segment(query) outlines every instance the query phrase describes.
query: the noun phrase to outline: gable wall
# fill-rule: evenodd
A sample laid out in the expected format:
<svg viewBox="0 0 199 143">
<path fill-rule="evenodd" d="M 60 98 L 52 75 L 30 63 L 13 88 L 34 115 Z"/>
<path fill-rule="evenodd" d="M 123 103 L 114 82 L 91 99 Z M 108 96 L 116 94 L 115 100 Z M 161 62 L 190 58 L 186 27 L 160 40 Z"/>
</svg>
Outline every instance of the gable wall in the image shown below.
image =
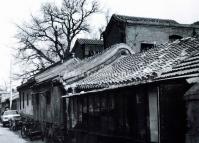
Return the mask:
<svg viewBox="0 0 199 143">
<path fill-rule="evenodd" d="M 107 30 L 111 30 L 106 33 L 104 33 L 104 47 L 107 48 L 111 46 L 112 45 L 119 43 L 125 42 L 125 35 L 124 37 L 125 31 L 122 29 L 124 28 L 117 23 L 115 23 Z M 122 38 L 123 36 L 123 40 Z"/>
<path fill-rule="evenodd" d="M 159 26 L 141 25 L 128 25 L 126 29 L 126 42 L 130 47 L 134 48 L 136 52 L 140 52 L 141 43 L 152 43 L 161 44 L 169 41 L 169 36 L 174 35 L 178 35 L 184 37 L 190 37 L 192 34 L 193 30 L 192 28 L 174 27 L 165 27 Z M 196 32 L 199 33 L 199 29 L 197 29 Z"/>
<path fill-rule="evenodd" d="M 20 95 L 18 102 L 18 111 L 23 114 L 28 115 L 33 115 L 33 111 L 32 98 L 32 90 L 28 88 L 27 89 L 23 89 L 19 91 L 19 97 Z M 23 94 L 24 96 L 24 102 L 23 99 Z M 28 102 L 27 99 L 27 94 L 28 96 Z M 20 105 L 21 103 L 21 107 L 20 109 Z"/>
</svg>

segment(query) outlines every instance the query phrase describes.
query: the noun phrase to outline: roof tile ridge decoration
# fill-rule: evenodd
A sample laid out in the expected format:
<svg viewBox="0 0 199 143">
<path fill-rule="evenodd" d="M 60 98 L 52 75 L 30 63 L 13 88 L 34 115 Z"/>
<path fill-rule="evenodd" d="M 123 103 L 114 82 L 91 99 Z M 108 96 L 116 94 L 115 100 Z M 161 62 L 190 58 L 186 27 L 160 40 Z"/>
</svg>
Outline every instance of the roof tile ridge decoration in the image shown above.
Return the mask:
<svg viewBox="0 0 199 143">
<path fill-rule="evenodd" d="M 148 24 L 146 23 L 151 24 L 157 24 L 172 25 L 179 25 L 179 23 L 177 21 L 169 19 L 152 18 L 145 17 L 129 16 L 117 14 L 113 14 L 113 15 L 116 19 L 124 22 L 135 23 L 141 23 Z"/>
<path fill-rule="evenodd" d="M 135 53 L 132 48 L 131 48 L 127 45 L 123 43 L 118 44 L 112 45 L 112 46 L 101 53 L 98 54 L 90 58 L 85 59 L 83 60 L 78 64 L 77 64 L 75 68 L 69 72 L 65 72 L 63 79 L 64 80 L 66 81 L 73 78 L 78 78 L 82 76 L 88 76 L 86 75 L 91 73 L 89 72 L 93 72 L 102 68 L 107 64 L 112 62 L 117 56 L 117 54 L 121 54 L 120 51 L 124 49 L 125 50 L 129 50 L 127 51 L 131 54 L 133 54 Z"/>
<path fill-rule="evenodd" d="M 37 75 L 35 77 L 36 82 L 39 83 L 50 79 L 58 76 L 63 76 L 64 73 L 62 72 L 66 72 L 64 71 L 69 70 L 73 68 L 76 64 L 80 62 L 80 60 L 76 58 L 71 58 L 67 60 L 62 63 L 52 67 Z"/>
<path fill-rule="evenodd" d="M 114 80 L 116 81 L 111 83 L 111 79 L 109 83 L 104 83 L 104 82 L 93 84 L 93 87 L 104 87 L 111 86 L 111 84 L 118 84 L 123 83 L 119 81 L 122 80 L 122 77 L 118 77 L 116 73 L 115 75 L 110 75 L 113 77 L 110 77 L 116 79 Z M 111 67 L 114 66 L 115 62 L 119 62 L 121 58 L 122 59 L 126 57 L 121 57 L 119 58 L 112 63 L 99 70 L 98 72 L 105 71 L 109 68 L 113 68 Z M 128 56 L 139 56 L 146 53 L 147 52 L 142 52 L 144 53 L 136 53 Z M 82 80 L 81 79 L 78 83 L 77 81 L 77 85 L 80 84 L 84 84 L 84 80 L 86 80 L 86 78 Z M 111 73 L 108 73 L 104 72 L 103 75 L 103 77 L 107 78 L 106 77 L 107 75 Z M 93 74 L 89 76 L 96 78 L 94 77 L 96 77 L 98 76 L 94 74 L 96 73 Z M 155 47 L 157 48 L 153 48 L 153 50 L 159 49 L 159 47 Z M 128 73 L 126 73 L 122 74 L 122 75 L 126 76 Z M 133 74 L 138 74 L 139 76 L 139 72 L 137 72 Z M 125 79 L 125 81 L 130 81 L 129 79 Z M 88 85 L 85 85 L 81 87 L 85 87 Z M 151 48 L 150 50 L 152 50 Z M 100 78 L 102 78 L 101 76 Z M 94 80 L 95 82 L 95 79 Z"/>
<path fill-rule="evenodd" d="M 193 54 L 194 52 L 198 52 L 199 48 L 198 43 L 199 45 L 199 39 L 189 37 L 169 44 L 164 47 L 160 48 L 154 48 L 142 53 L 138 53 L 122 57 L 119 58 L 110 64 L 101 69 L 94 73 L 76 82 L 76 86 L 79 88 L 91 88 L 89 89 L 96 88 L 101 88 L 122 85 L 123 83 L 125 87 L 126 84 L 134 84 L 144 82 L 150 82 L 158 78 L 159 74 L 157 73 L 161 73 L 166 70 L 164 69 L 170 68 L 182 61 Z M 161 55 L 164 54 L 163 56 Z"/>
<path fill-rule="evenodd" d="M 93 44 L 102 44 L 103 46 L 103 40 L 97 39 L 90 39 L 82 38 L 78 38 L 77 41 L 81 44 L 86 44 L 84 43 Z"/>
</svg>

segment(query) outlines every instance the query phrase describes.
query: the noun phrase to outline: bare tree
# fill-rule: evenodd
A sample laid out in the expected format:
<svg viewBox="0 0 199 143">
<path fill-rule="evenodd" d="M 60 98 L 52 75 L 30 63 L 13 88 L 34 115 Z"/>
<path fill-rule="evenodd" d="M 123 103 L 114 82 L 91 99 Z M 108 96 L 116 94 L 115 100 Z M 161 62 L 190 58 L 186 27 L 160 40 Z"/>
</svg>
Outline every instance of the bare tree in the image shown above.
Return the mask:
<svg viewBox="0 0 199 143">
<path fill-rule="evenodd" d="M 19 41 L 19 45 L 17 57 L 22 62 L 29 65 L 30 68 L 24 70 L 23 74 L 17 75 L 20 76 L 29 77 L 34 75 L 34 74 L 50 65 L 60 61 L 68 59 L 70 57 L 70 53 L 71 45 L 75 37 L 82 32 L 89 32 L 89 27 L 88 18 L 99 11 L 99 5 L 97 1 L 93 0 L 94 1 L 80 0 L 63 0 L 62 6 L 60 7 L 49 3 L 44 5 L 41 9 L 41 16 L 37 17 L 31 15 L 31 22 L 25 23 L 22 25 L 18 25 L 18 32 L 16 37 Z"/>
</svg>

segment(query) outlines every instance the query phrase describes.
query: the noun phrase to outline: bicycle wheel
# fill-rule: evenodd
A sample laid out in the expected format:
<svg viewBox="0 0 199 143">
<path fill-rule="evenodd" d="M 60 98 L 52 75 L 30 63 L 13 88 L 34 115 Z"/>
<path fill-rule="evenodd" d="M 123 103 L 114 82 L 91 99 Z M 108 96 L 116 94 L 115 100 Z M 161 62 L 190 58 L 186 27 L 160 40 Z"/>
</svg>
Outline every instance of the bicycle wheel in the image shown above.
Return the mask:
<svg viewBox="0 0 199 143">
<path fill-rule="evenodd" d="M 27 130 L 25 126 L 22 126 L 21 130 L 21 134 L 22 138 L 26 138 L 28 136 L 26 134 Z"/>
<path fill-rule="evenodd" d="M 12 120 L 9 120 L 9 129 L 12 130 L 13 125 Z"/>
</svg>

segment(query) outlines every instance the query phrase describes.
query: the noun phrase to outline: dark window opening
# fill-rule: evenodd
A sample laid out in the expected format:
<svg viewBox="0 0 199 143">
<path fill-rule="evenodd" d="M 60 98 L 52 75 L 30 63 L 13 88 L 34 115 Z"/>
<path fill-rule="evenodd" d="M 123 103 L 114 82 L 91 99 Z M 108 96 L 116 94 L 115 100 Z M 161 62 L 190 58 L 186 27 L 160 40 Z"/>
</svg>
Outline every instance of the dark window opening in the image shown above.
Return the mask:
<svg viewBox="0 0 199 143">
<path fill-rule="evenodd" d="M 27 93 L 27 107 L 29 104 L 29 95 Z"/>
<path fill-rule="evenodd" d="M 194 28 L 191 36 L 194 37 L 198 38 L 199 37 L 198 33 L 197 33 L 195 28 Z M 199 22 L 198 21 L 198 23 L 199 23 Z"/>
<path fill-rule="evenodd" d="M 21 96 L 21 91 L 19 95 L 20 105 L 20 111 L 21 109 L 21 99 L 22 101 Z"/>
<path fill-rule="evenodd" d="M 172 35 L 170 36 L 169 37 L 169 42 L 175 42 L 173 41 L 178 40 L 182 39 L 182 36 L 176 35 Z"/>
<path fill-rule="evenodd" d="M 94 51 L 90 50 L 89 53 L 88 57 L 89 55 L 89 57 L 94 55 L 96 53 Z"/>
<path fill-rule="evenodd" d="M 139 51 L 144 52 L 152 48 L 154 48 L 155 45 L 154 44 L 146 43 L 141 43 L 141 50 Z"/>
<path fill-rule="evenodd" d="M 36 105 L 39 105 L 39 94 L 36 94 Z"/>
<path fill-rule="evenodd" d="M 24 101 L 25 95 L 23 91 L 23 93 L 23 109 L 24 107 Z"/>
<path fill-rule="evenodd" d="M 120 35 L 120 41 L 123 43 L 125 43 L 125 35 L 126 34 L 122 33 Z"/>
<path fill-rule="evenodd" d="M 85 52 L 84 50 L 85 56 L 86 57 L 90 56 L 89 55 L 89 50 L 91 50 L 87 47 L 85 47 Z"/>
<path fill-rule="evenodd" d="M 46 94 L 46 104 L 50 105 L 49 104 L 51 103 L 51 96 L 50 91 L 47 91 Z"/>
<path fill-rule="evenodd" d="M 36 94 L 31 94 L 31 97 L 32 101 L 31 99 L 32 106 L 34 104 L 34 100 L 33 102 L 34 96 Z"/>
<path fill-rule="evenodd" d="M 68 93 L 72 93 L 72 91 L 73 91 L 71 87 L 69 88 L 68 89 Z"/>
</svg>

